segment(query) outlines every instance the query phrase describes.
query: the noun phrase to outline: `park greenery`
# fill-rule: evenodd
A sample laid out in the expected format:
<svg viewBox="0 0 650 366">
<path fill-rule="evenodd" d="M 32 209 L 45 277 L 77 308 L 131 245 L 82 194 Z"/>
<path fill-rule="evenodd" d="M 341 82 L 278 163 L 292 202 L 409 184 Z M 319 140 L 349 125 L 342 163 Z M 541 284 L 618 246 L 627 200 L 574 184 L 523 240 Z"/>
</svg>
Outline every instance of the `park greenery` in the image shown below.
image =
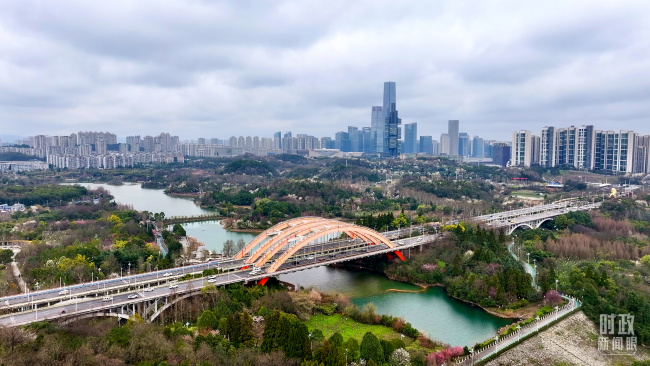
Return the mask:
<svg viewBox="0 0 650 366">
<path fill-rule="evenodd" d="M 340 314 L 331 315 L 330 310 L 337 311 L 342 307 L 350 311 L 354 308 L 347 299 L 339 295 L 320 293 L 313 289 L 289 292 L 273 281 L 266 287 L 244 287 L 238 284 L 218 289 L 213 286 L 203 288 L 202 294 L 186 303 L 176 304 L 166 315 L 165 321 L 160 325 L 144 323 L 138 316 L 132 316 L 130 320 L 116 327 L 106 321 L 79 321 L 62 327 L 51 323 L 38 323 L 22 328 L 0 328 L 0 358 L 13 365 L 53 364 L 98 365 L 102 364 L 165 365 L 181 364 L 190 365 L 334 365 L 359 364 L 363 358 L 365 364 L 388 365 L 424 365 L 427 355 L 440 349 L 436 344 L 416 333 L 417 338 L 395 336 L 395 329 L 377 325 L 364 332 L 360 331 L 345 337 L 339 332 L 323 331 L 315 326 L 322 324 L 316 317 L 328 324 L 333 319 L 340 319 Z M 370 310 L 355 310 L 373 318 L 377 316 Z M 354 327 L 357 323 L 353 320 L 346 320 L 347 324 Z M 391 319 L 403 324 L 403 320 Z"/>
<path fill-rule="evenodd" d="M 199 205 L 217 210 L 227 228 L 261 230 L 286 219 L 302 216 L 318 216 L 341 219 L 381 231 L 403 229 L 418 223 L 435 232 L 439 222 L 446 237 L 403 262 L 377 257 L 353 264 L 384 273 L 392 278 L 426 286 L 442 285 L 450 296 L 498 311 L 534 308 L 533 314 L 543 314 L 562 301 L 555 289 L 582 299 L 584 313 L 596 323 L 600 314 L 634 313 L 638 343 L 650 342 L 650 210 L 650 195 L 605 200 L 598 212 L 569 212 L 543 224 L 539 229 L 516 230 L 513 237 L 469 223 L 468 216 L 520 207 L 526 204 L 512 193 L 524 189 L 533 198 L 546 201 L 598 192 L 578 179 L 567 179 L 560 190 L 527 183 L 548 180 L 564 171 L 533 167 L 529 169 L 465 165 L 445 158 L 421 158 L 407 160 L 309 159 L 294 154 L 269 157 L 204 158 L 178 163 L 111 171 L 94 170 L 39 172 L 0 176 L 0 203 L 24 203 L 27 211 L 0 215 L 0 238 L 31 241 L 15 257 L 23 277 L 31 290 L 180 265 L 187 257 L 180 238 L 187 234 L 179 223 L 161 233 L 169 253 L 162 257 L 151 229 L 165 227 L 165 217 L 174 214 L 142 212 L 111 202 L 109 192 L 56 184 L 66 179 L 116 183 L 140 181 L 144 186 L 193 197 Z M 358 309 L 340 295 L 320 293 L 313 289 L 288 292 L 272 285 L 268 288 L 233 285 L 223 289 L 205 288 L 202 295 L 177 305 L 163 315 L 160 324 L 146 324 L 136 317 L 116 328 L 113 323 L 94 321 L 59 327 L 42 323 L 21 330 L 0 329 L 0 355 L 12 364 L 118 364 L 155 365 L 173 364 L 276 365 L 342 365 L 367 361 L 366 365 L 423 365 L 429 362 L 441 363 L 469 351 L 448 348 L 427 339 L 403 319 L 377 314 L 371 305 Z M 0 294 L 18 294 L 17 282 L 5 265 L 11 261 L 12 251 L 0 251 Z M 537 268 L 536 289 L 520 262 L 529 258 Z M 224 242 L 223 256 L 231 256 L 245 246 L 245 242 Z M 507 249 L 513 239 L 518 261 Z"/>
</svg>

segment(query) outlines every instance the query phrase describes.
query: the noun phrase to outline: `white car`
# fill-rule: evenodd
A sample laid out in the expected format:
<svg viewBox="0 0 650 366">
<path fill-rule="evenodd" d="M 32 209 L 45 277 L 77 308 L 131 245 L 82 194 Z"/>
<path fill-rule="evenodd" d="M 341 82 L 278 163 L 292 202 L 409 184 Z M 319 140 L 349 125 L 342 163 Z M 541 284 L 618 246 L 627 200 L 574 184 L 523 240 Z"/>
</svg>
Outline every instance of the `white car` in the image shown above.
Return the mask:
<svg viewBox="0 0 650 366">
<path fill-rule="evenodd" d="M 144 292 L 150 292 L 154 290 L 154 288 L 150 287 L 146 287 L 145 289 L 144 287 Z"/>
<path fill-rule="evenodd" d="M 208 279 L 207 282 L 209 283 L 213 283 L 217 282 L 217 279 L 215 278 L 211 279 Z"/>
<path fill-rule="evenodd" d="M 169 289 L 174 289 L 179 287 L 179 285 L 177 284 L 171 284 L 170 286 L 169 284 Z"/>
<path fill-rule="evenodd" d="M 68 294 L 69 291 L 67 290 L 61 290 L 59 293 L 59 295 L 64 295 Z"/>
<path fill-rule="evenodd" d="M 401 240 L 397 242 L 399 243 L 398 244 L 402 245 L 405 243 L 403 242 L 405 241 Z"/>
<path fill-rule="evenodd" d="M 208 276 L 207 279 L 209 280 L 216 279 L 217 277 L 217 275 L 210 275 L 212 276 Z"/>
<path fill-rule="evenodd" d="M 128 296 L 128 299 L 133 299 L 138 298 L 138 295 L 136 294 L 132 294 Z"/>
<path fill-rule="evenodd" d="M 171 272 L 167 272 L 163 274 L 163 277 L 167 277 L 172 275 L 172 273 Z"/>
<path fill-rule="evenodd" d="M 419 238 L 415 241 L 420 242 L 424 239 L 421 237 Z"/>
</svg>

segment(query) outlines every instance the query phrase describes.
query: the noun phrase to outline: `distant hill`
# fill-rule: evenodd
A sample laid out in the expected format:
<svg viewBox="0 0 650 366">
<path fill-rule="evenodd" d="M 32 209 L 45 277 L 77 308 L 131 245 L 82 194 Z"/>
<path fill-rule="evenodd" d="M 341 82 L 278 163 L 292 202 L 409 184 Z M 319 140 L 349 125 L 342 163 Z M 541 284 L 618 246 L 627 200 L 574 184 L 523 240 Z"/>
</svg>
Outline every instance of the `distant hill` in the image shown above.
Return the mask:
<svg viewBox="0 0 650 366">
<path fill-rule="evenodd" d="M 34 160 L 43 161 L 47 160 L 44 158 L 39 158 L 35 156 L 14 152 L 0 152 L 0 161 L 32 161 Z"/>
<path fill-rule="evenodd" d="M 14 135 L 0 135 L 0 141 L 3 143 L 12 143 L 15 141 L 24 139 L 25 138 L 20 136 Z"/>
</svg>

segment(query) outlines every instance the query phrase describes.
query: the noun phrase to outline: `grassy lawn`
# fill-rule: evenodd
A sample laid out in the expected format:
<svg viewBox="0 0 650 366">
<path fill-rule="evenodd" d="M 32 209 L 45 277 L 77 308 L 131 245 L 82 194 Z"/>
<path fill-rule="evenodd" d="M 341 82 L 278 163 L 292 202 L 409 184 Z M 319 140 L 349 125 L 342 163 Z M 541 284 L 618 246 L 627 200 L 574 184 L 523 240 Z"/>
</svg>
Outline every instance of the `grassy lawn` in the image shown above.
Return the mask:
<svg viewBox="0 0 650 366">
<path fill-rule="evenodd" d="M 528 190 L 517 190 L 519 191 L 514 191 L 511 193 L 514 197 L 515 196 L 529 197 L 542 199 L 544 197 L 538 194 L 540 193 Z"/>
<path fill-rule="evenodd" d="M 370 325 L 359 323 L 340 314 L 336 314 L 329 316 L 318 314 L 313 316 L 305 322 L 310 332 L 315 329 L 321 330 L 325 338 L 329 338 L 334 332 L 339 332 L 345 340 L 351 337 L 361 342 L 364 334 L 369 331 L 380 338 L 389 339 L 400 338 L 401 334 L 391 328 L 380 325 Z M 407 345 L 413 342 L 413 340 L 405 336 L 403 339 Z"/>
</svg>

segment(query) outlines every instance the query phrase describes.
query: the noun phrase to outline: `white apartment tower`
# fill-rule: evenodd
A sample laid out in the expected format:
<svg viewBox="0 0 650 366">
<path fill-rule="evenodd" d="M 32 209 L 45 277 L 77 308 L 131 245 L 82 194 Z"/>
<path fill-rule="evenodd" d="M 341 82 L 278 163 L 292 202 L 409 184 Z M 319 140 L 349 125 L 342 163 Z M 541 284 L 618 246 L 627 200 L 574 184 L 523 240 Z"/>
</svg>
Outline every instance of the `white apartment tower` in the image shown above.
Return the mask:
<svg viewBox="0 0 650 366">
<path fill-rule="evenodd" d="M 513 166 L 521 166 L 530 167 L 533 162 L 534 150 L 534 143 L 531 131 L 525 130 L 522 130 L 513 132 L 511 159 Z"/>
</svg>

